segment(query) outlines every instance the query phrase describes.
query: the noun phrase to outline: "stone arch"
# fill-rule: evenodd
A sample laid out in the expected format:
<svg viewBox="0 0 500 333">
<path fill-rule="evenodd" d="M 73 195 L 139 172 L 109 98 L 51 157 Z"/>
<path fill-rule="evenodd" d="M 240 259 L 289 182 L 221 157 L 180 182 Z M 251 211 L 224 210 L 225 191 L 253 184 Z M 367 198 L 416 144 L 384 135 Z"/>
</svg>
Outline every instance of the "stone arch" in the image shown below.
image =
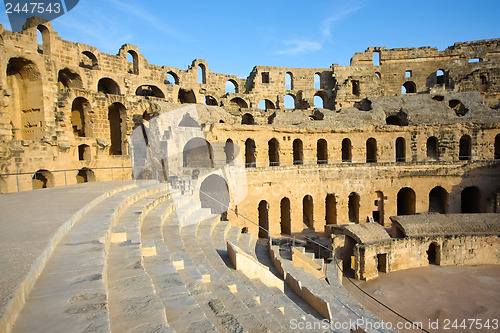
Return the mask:
<svg viewBox="0 0 500 333">
<path fill-rule="evenodd" d="M 258 235 L 259 238 L 269 238 L 269 204 L 264 200 L 263 200 L 259 202 L 258 211 L 259 232 Z"/>
<path fill-rule="evenodd" d="M 91 159 L 91 147 L 85 144 L 82 144 L 78 146 L 78 151 L 79 161 L 90 161 Z"/>
<path fill-rule="evenodd" d="M 79 89 L 83 88 L 83 82 L 81 76 L 77 73 L 68 68 L 64 68 L 58 72 L 58 88 L 60 89 L 64 89 L 75 88 Z"/>
<path fill-rule="evenodd" d="M 246 101 L 239 97 L 236 97 L 230 100 L 230 104 L 233 106 L 236 106 L 240 108 L 248 108 L 248 105 Z"/>
<path fill-rule="evenodd" d="M 427 153 L 427 157 L 433 159 L 437 159 L 439 158 L 438 141 L 436 137 L 432 136 L 428 138 L 426 146 Z"/>
<path fill-rule="evenodd" d="M 108 117 L 110 132 L 110 140 L 111 144 L 109 149 L 110 155 L 124 155 L 126 148 L 125 143 L 126 129 L 127 131 L 126 122 L 126 108 L 120 103 L 116 102 L 109 106 L 108 111 Z"/>
<path fill-rule="evenodd" d="M 342 162 L 351 162 L 352 160 L 352 147 L 351 140 L 347 138 L 344 138 L 342 142 Z"/>
<path fill-rule="evenodd" d="M 355 192 L 351 192 L 349 195 L 348 200 L 348 216 L 349 222 L 359 223 L 359 216 L 360 200 L 360 196 L 359 194 Z"/>
<path fill-rule="evenodd" d="M 45 25 L 41 24 L 37 26 L 37 31 L 41 34 L 42 44 L 41 43 L 41 48 L 38 49 L 38 52 L 42 54 L 48 54 L 50 51 L 50 39 L 51 41 L 50 31 Z"/>
<path fill-rule="evenodd" d="M 400 189 L 397 195 L 397 215 L 412 215 L 416 214 L 416 196 L 414 190 L 408 187 L 403 187 L 405 188 Z"/>
<path fill-rule="evenodd" d="M 322 76 L 320 72 L 316 72 L 314 75 L 314 89 L 323 89 L 323 83 Z"/>
<path fill-rule="evenodd" d="M 127 53 L 127 58 L 130 56 L 132 61 L 130 62 L 128 58 L 126 63 L 130 64 L 131 63 L 131 67 L 129 64 L 128 72 L 128 73 L 136 75 L 139 75 L 139 57 L 136 51 L 132 50 L 128 50 Z"/>
<path fill-rule="evenodd" d="M 268 141 L 268 146 L 269 162 L 269 166 L 279 166 L 280 164 L 280 151 L 279 142 L 276 138 L 272 138 L 272 139 Z"/>
<path fill-rule="evenodd" d="M 43 124 L 44 120 L 43 109 L 43 92 L 42 88 L 41 75 L 35 63 L 28 59 L 16 57 L 17 58 L 10 58 L 8 63 L 6 72 L 7 76 L 7 86 L 11 92 L 9 104 L 6 108 L 9 110 L 10 120 L 12 128 L 12 138 L 15 140 L 37 140 L 43 138 Z"/>
<path fill-rule="evenodd" d="M 245 113 L 242 117 L 241 124 L 246 125 L 256 125 L 253 115 L 249 113 Z"/>
<path fill-rule="evenodd" d="M 478 187 L 474 186 L 470 186 L 465 188 L 461 193 L 461 213 L 481 213 L 481 193 Z"/>
<path fill-rule="evenodd" d="M 325 210 L 326 208 L 325 215 L 325 220 L 327 225 L 330 224 L 337 224 L 337 204 L 335 194 L 331 193 L 328 193 L 325 199 Z"/>
<path fill-rule="evenodd" d="M 295 139 L 293 142 L 293 164 L 296 165 L 302 165 L 304 161 L 303 152 L 303 143 L 301 139 Z"/>
<path fill-rule="evenodd" d="M 273 102 L 268 99 L 263 99 L 265 100 L 261 100 L 258 105 L 258 108 L 262 110 L 266 110 L 275 109 L 275 106 Z"/>
<path fill-rule="evenodd" d="M 285 75 L 285 89 L 288 90 L 293 90 L 294 88 L 294 82 L 293 73 L 291 72 L 287 72 Z"/>
<path fill-rule="evenodd" d="M 41 170 L 36 171 L 32 178 L 32 182 L 33 190 L 54 187 L 54 178 L 53 174 L 49 171 L 44 169 L 39 169 Z"/>
<path fill-rule="evenodd" d="M 79 170 L 76 177 L 78 183 L 94 182 L 96 181 L 94 172 L 90 169 L 86 168 L 83 168 Z"/>
<path fill-rule="evenodd" d="M 165 98 L 165 96 L 162 90 L 156 86 L 154 85 L 142 85 L 137 88 L 135 93 L 136 95 L 137 96 L 152 97 L 161 98 Z"/>
<path fill-rule="evenodd" d="M 120 95 L 120 88 L 119 86 L 113 79 L 109 78 L 101 78 L 98 83 L 98 92 L 104 93 L 105 94 L 109 94 Z"/>
<path fill-rule="evenodd" d="M 166 82 L 164 83 L 174 85 L 179 85 L 179 78 L 177 74 L 172 71 L 170 71 L 165 74 L 166 76 Z"/>
<path fill-rule="evenodd" d="M 256 167 L 256 147 L 255 142 L 254 140 L 250 138 L 246 140 L 245 145 L 245 166 L 248 167 Z"/>
<path fill-rule="evenodd" d="M 229 210 L 230 200 L 230 195 L 228 186 L 224 178 L 223 178 L 218 175 L 212 174 L 205 179 L 202 183 L 200 187 L 199 195 L 202 208 L 210 208 L 212 214 L 223 214 Z"/>
<path fill-rule="evenodd" d="M 500 134 L 498 134 L 495 136 L 494 149 L 494 159 L 500 159 Z"/>
<path fill-rule="evenodd" d="M 314 218 L 313 214 L 314 210 L 314 206 L 313 199 L 311 195 L 305 195 L 303 199 L 303 222 L 306 227 L 312 229 L 314 229 Z"/>
<path fill-rule="evenodd" d="M 395 146 L 395 158 L 396 162 L 406 162 L 406 141 L 403 137 L 399 137 L 396 139 Z"/>
<path fill-rule="evenodd" d="M 206 84 L 207 82 L 206 68 L 204 64 L 203 63 L 199 63 L 197 67 L 198 69 L 197 73 L 198 79 L 198 83 L 201 84 Z"/>
<path fill-rule="evenodd" d="M 472 151 L 471 150 L 471 137 L 468 135 L 464 135 L 460 138 L 459 143 L 459 160 L 471 160 Z"/>
<path fill-rule="evenodd" d="M 230 79 L 226 81 L 225 90 L 226 93 L 239 93 L 239 89 L 238 84 L 235 80 L 231 79 Z"/>
<path fill-rule="evenodd" d="M 325 108 L 325 99 L 324 94 L 318 93 L 316 93 L 313 98 L 313 103 L 316 109 L 317 108 Z"/>
<path fill-rule="evenodd" d="M 435 186 L 429 193 L 429 212 L 434 212 L 438 213 L 445 214 L 447 213 L 448 199 L 448 193 L 445 189 L 440 186 Z"/>
<path fill-rule="evenodd" d="M 215 97 L 208 95 L 206 96 L 205 97 L 205 105 L 212 106 L 218 106 L 218 103 Z"/>
<path fill-rule="evenodd" d="M 284 105 L 285 109 L 296 109 L 296 99 L 294 95 L 292 94 L 286 94 L 284 97 Z"/>
<path fill-rule="evenodd" d="M 80 67 L 93 70 L 98 70 L 99 66 L 97 57 L 90 51 L 83 51 L 81 54 Z"/>
<path fill-rule="evenodd" d="M 89 122 L 89 113 L 91 110 L 91 106 L 89 102 L 86 98 L 81 97 L 77 97 L 72 103 L 71 120 L 72 127 L 74 135 L 78 137 L 84 137 L 88 136 L 88 129 L 87 125 Z"/>
<path fill-rule="evenodd" d="M 291 234 L 291 207 L 289 198 L 285 197 L 281 199 L 280 206 L 280 213 L 281 219 L 280 224 L 281 230 L 281 234 L 287 234 L 287 235 Z"/>
<path fill-rule="evenodd" d="M 235 149 L 233 141 L 229 138 L 230 139 L 227 139 L 225 144 L 224 149 L 226 160 L 226 164 L 233 164 L 235 156 L 234 155 Z"/>
<path fill-rule="evenodd" d="M 193 90 L 192 89 L 186 90 L 188 89 L 179 89 L 178 96 L 178 102 L 181 104 L 192 103 L 196 103 L 196 97 Z"/>
<path fill-rule="evenodd" d="M 416 93 L 417 92 L 416 85 L 413 81 L 408 81 L 404 83 L 402 87 L 401 93 L 404 94 Z"/>
<path fill-rule="evenodd" d="M 196 168 L 213 168 L 213 159 L 212 148 L 210 144 L 206 139 L 197 137 L 190 140 L 184 145 L 183 152 L 183 167 Z"/>
<path fill-rule="evenodd" d="M 377 143 L 375 139 L 373 138 L 369 138 L 366 142 L 366 162 L 369 163 L 376 163 L 377 161 Z"/>
<path fill-rule="evenodd" d="M 322 138 L 317 141 L 317 164 L 328 164 L 328 144 L 326 140 Z"/>
</svg>

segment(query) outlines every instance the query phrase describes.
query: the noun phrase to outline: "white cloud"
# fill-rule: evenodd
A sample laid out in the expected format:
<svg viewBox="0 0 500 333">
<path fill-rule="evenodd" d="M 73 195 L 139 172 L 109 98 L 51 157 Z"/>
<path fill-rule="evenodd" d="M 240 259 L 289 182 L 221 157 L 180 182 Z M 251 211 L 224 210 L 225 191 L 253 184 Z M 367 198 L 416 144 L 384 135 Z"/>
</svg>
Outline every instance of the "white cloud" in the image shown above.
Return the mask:
<svg viewBox="0 0 500 333">
<path fill-rule="evenodd" d="M 352 7 L 346 8 L 339 10 L 334 14 L 330 16 L 326 19 L 323 22 L 321 31 L 323 35 L 327 38 L 331 38 L 332 28 L 333 24 L 346 18 L 353 13 L 363 8 L 365 4 L 359 4 Z"/>
<path fill-rule="evenodd" d="M 308 53 L 320 50 L 322 46 L 319 42 L 294 39 L 292 40 L 283 41 L 283 43 L 287 48 L 277 51 L 276 51 L 271 54 L 278 55 L 294 55 L 302 53 Z"/>
</svg>

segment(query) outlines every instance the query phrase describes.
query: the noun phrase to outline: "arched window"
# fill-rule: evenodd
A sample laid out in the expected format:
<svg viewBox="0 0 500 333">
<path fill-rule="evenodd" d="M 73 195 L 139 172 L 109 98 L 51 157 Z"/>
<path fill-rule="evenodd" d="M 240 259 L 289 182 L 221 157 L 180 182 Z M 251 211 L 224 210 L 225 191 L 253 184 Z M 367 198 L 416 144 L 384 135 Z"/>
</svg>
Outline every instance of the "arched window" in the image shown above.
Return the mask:
<svg viewBox="0 0 500 333">
<path fill-rule="evenodd" d="M 228 93 L 238 93 L 238 87 L 237 82 L 231 79 L 231 80 L 226 81 L 225 88 L 225 92 Z"/>
<path fill-rule="evenodd" d="M 414 190 L 408 187 L 405 187 L 400 190 L 397 195 L 397 215 L 414 215 L 416 212 L 416 196 Z"/>
<path fill-rule="evenodd" d="M 173 72 L 170 72 L 166 73 L 166 84 L 177 85 L 179 84 L 179 79 L 177 75 Z"/>
<path fill-rule="evenodd" d="M 125 139 L 124 141 L 126 130 L 126 110 L 124 106 L 120 103 L 117 102 L 108 107 L 108 117 L 110 132 L 110 139 L 111 144 L 109 149 L 110 155 L 120 155 L 124 154 L 125 150 Z"/>
<path fill-rule="evenodd" d="M 348 214 L 349 222 L 359 223 L 359 214 L 360 202 L 360 198 L 359 194 L 353 192 L 349 194 L 348 201 Z"/>
<path fill-rule="evenodd" d="M 143 86 L 139 86 L 136 90 L 136 96 L 144 96 L 160 98 L 165 98 L 165 96 L 161 89 L 156 86 L 152 85 L 141 85 Z"/>
<path fill-rule="evenodd" d="M 127 61 L 129 65 L 129 70 L 128 70 L 130 74 L 138 75 L 139 73 L 139 60 L 138 55 L 135 51 L 131 50 L 130 49 L 127 53 Z"/>
<path fill-rule="evenodd" d="M 90 161 L 91 159 L 91 151 L 90 146 L 86 145 L 87 144 L 83 144 L 78 146 L 78 150 L 79 160 L 82 161 Z"/>
<path fill-rule="evenodd" d="M 259 109 L 264 110 L 275 109 L 274 103 L 267 99 L 266 99 L 259 101 L 258 107 Z"/>
<path fill-rule="evenodd" d="M 315 73 L 314 78 L 314 89 L 322 89 L 322 81 L 321 74 L 319 73 Z"/>
<path fill-rule="evenodd" d="M 461 213 L 481 213 L 481 194 L 479 188 L 474 186 L 472 186 L 464 189 L 461 194 Z"/>
<path fill-rule="evenodd" d="M 303 163 L 303 145 L 302 140 L 298 139 L 295 139 L 293 142 L 293 164 L 296 165 L 302 165 Z"/>
<path fill-rule="evenodd" d="M 80 67 L 89 69 L 93 70 L 97 70 L 98 68 L 98 62 L 97 58 L 92 52 L 88 51 L 83 51 L 80 63 Z"/>
<path fill-rule="evenodd" d="M 445 83 L 445 75 L 444 70 L 440 69 L 436 72 L 436 82 L 439 86 L 440 85 Z"/>
<path fill-rule="evenodd" d="M 284 96 L 284 103 L 285 109 L 295 109 L 296 107 L 295 98 L 293 95 L 289 94 L 288 94 Z"/>
<path fill-rule="evenodd" d="M 317 142 L 317 164 L 327 164 L 328 162 L 328 150 L 327 141 L 324 139 L 319 139 Z"/>
<path fill-rule="evenodd" d="M 268 143 L 269 164 L 271 166 L 279 166 L 280 164 L 279 151 L 279 143 L 277 139 L 273 138 Z"/>
<path fill-rule="evenodd" d="M 314 105 L 316 108 L 324 108 L 324 101 L 323 97 L 317 94 L 313 97 Z"/>
<path fill-rule="evenodd" d="M 350 139 L 346 138 L 342 140 L 342 162 L 351 162 L 352 160 L 352 147 Z"/>
<path fill-rule="evenodd" d="M 459 145 L 459 160 L 471 160 L 471 138 L 469 135 L 465 135 L 460 138 Z"/>
<path fill-rule="evenodd" d="M 64 69 L 59 71 L 58 76 L 58 83 L 59 89 L 82 88 L 83 88 L 83 82 L 80 75 L 67 68 Z"/>
<path fill-rule="evenodd" d="M 376 163 L 377 161 L 377 143 L 375 139 L 373 138 L 369 138 L 366 143 L 366 162 L 369 163 Z"/>
<path fill-rule="evenodd" d="M 85 137 L 87 133 L 86 132 L 86 120 L 91 109 L 90 102 L 89 104 L 88 100 L 82 97 L 78 97 L 73 101 L 72 105 L 71 120 L 73 132 L 75 136 L 80 137 Z"/>
<path fill-rule="evenodd" d="M 186 90 L 188 89 L 179 89 L 178 96 L 178 102 L 182 104 L 192 103 L 196 103 L 196 97 L 193 90 L 192 89 Z"/>
<path fill-rule="evenodd" d="M 286 197 L 281 200 L 280 204 L 281 220 L 281 234 L 287 234 L 287 235 L 291 234 L 291 209 L 290 200 Z"/>
<path fill-rule="evenodd" d="M 256 167 L 256 148 L 255 141 L 251 139 L 247 139 L 245 143 L 245 166 L 248 167 Z"/>
<path fill-rule="evenodd" d="M 37 171 L 36 171 L 32 179 L 32 185 L 34 190 L 38 189 L 49 188 L 54 187 L 54 178 L 52 173 L 46 170 L 39 170 Z"/>
<path fill-rule="evenodd" d="M 446 190 L 440 186 L 437 186 L 432 189 L 429 194 L 429 212 L 434 212 L 443 214 L 447 213 L 447 206 L 448 194 Z"/>
<path fill-rule="evenodd" d="M 327 225 L 330 224 L 337 224 L 337 210 L 336 203 L 337 205 L 335 194 L 327 194 L 325 201 L 326 210 L 325 215 L 325 220 Z"/>
<path fill-rule="evenodd" d="M 226 164 L 230 164 L 231 166 L 234 162 L 235 155 L 234 157 L 234 155 L 235 149 L 233 141 L 231 139 L 227 139 L 224 149 L 226 158 Z"/>
<path fill-rule="evenodd" d="M 266 200 L 261 200 L 258 207 L 259 225 L 259 235 L 258 233 L 259 238 L 268 238 L 269 236 L 269 215 L 268 210 L 269 212 L 269 205 Z"/>
<path fill-rule="evenodd" d="M 106 94 L 111 94 L 120 95 L 120 88 L 118 84 L 113 80 L 109 78 L 103 78 L 99 80 L 98 85 L 98 92 L 100 92 Z"/>
<path fill-rule="evenodd" d="M 398 139 L 397 137 L 395 144 L 395 148 L 396 162 L 406 162 L 406 142 L 404 138 L 400 137 Z"/>
<path fill-rule="evenodd" d="M 285 86 L 286 90 L 292 90 L 294 89 L 293 80 L 293 74 L 291 72 L 287 72 L 285 76 Z"/>
<path fill-rule="evenodd" d="M 198 77 L 198 83 L 201 84 L 206 84 L 206 69 L 204 64 L 199 64 L 198 67 L 198 73 L 197 71 Z"/>
<path fill-rule="evenodd" d="M 427 157 L 431 159 L 438 159 L 439 157 L 438 145 L 438 141 L 436 137 L 433 136 L 433 137 L 428 138 L 427 143 Z"/>
<path fill-rule="evenodd" d="M 42 54 L 44 53 L 48 53 L 50 49 L 50 32 L 48 28 L 46 26 L 42 25 L 38 25 L 37 30 L 37 35 L 38 43 L 40 47 L 38 48 L 38 52 Z"/>
<path fill-rule="evenodd" d="M 243 115 L 242 118 L 241 124 L 248 125 L 254 125 L 256 124 L 254 119 L 253 115 L 247 113 Z"/>
<path fill-rule="evenodd" d="M 403 94 L 416 93 L 416 87 L 415 83 L 411 81 L 408 81 L 403 84 L 401 92 Z"/>
<path fill-rule="evenodd" d="M 246 101 L 239 97 L 238 97 L 231 99 L 230 104 L 231 106 L 235 107 L 244 108 L 248 108 L 248 105 Z"/>
<path fill-rule="evenodd" d="M 213 167 L 212 148 L 209 142 L 202 138 L 197 137 L 190 140 L 186 143 L 183 149 L 183 167 L 200 168 L 209 168 Z"/>
<path fill-rule="evenodd" d="M 306 228 L 314 229 L 314 220 L 313 213 L 314 209 L 313 204 L 313 200 L 312 196 L 308 195 L 305 195 L 303 199 L 303 222 Z"/>
</svg>

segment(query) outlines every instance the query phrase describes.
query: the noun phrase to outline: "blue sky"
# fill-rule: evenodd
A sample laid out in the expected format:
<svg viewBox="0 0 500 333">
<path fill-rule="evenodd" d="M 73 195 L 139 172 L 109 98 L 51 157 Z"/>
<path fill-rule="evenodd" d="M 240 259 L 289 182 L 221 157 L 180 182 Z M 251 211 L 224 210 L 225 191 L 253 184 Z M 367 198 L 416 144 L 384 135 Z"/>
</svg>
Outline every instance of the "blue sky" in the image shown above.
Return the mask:
<svg viewBox="0 0 500 333">
<path fill-rule="evenodd" d="M 71 12 L 51 22 L 62 39 L 96 46 L 102 52 L 115 54 L 124 43 L 136 44 L 151 64 L 171 66 L 184 69 L 196 58 L 206 59 L 211 71 L 247 77 L 254 65 L 294 67 L 330 67 L 332 63 L 347 65 L 354 52 L 363 52 L 368 46 L 406 47 L 433 46 L 441 50 L 456 42 L 500 37 L 499 0 L 473 1 L 433 1 L 331 0 L 287 1 L 281 0 L 221 1 L 178 1 L 82 0 Z M 0 15 L 0 23 L 10 30 L 10 24 L 3 10 Z"/>
</svg>

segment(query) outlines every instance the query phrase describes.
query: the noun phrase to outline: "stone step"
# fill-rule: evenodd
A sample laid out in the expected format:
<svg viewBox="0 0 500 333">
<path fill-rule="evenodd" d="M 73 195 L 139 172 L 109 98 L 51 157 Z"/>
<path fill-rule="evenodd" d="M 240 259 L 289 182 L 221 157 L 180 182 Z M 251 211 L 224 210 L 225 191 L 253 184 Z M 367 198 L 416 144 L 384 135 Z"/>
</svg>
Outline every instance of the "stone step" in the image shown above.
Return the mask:
<svg viewBox="0 0 500 333">
<path fill-rule="evenodd" d="M 161 203 L 171 198 L 170 192 L 160 192 L 141 200 L 128 208 L 117 222 L 116 226 L 126 229 L 126 242 L 111 244 L 106 261 L 106 281 L 108 292 L 108 306 L 110 325 L 112 332 L 126 332 L 146 329 L 144 327 L 169 328 L 163 305 L 156 292 L 151 278 L 142 265 L 141 241 L 140 228 L 145 215 Z M 155 244 L 154 240 L 150 241 Z"/>
<path fill-rule="evenodd" d="M 109 236 L 111 228 L 127 207 L 141 199 L 166 188 L 156 185 L 149 185 L 124 191 L 104 200 L 81 218 L 66 235 L 57 246 L 29 296 L 13 328 L 13 332 L 52 332 L 75 331 L 110 331 L 110 326 L 107 308 L 107 292 L 103 278 L 105 266 L 106 249 L 109 245 Z"/>
</svg>

